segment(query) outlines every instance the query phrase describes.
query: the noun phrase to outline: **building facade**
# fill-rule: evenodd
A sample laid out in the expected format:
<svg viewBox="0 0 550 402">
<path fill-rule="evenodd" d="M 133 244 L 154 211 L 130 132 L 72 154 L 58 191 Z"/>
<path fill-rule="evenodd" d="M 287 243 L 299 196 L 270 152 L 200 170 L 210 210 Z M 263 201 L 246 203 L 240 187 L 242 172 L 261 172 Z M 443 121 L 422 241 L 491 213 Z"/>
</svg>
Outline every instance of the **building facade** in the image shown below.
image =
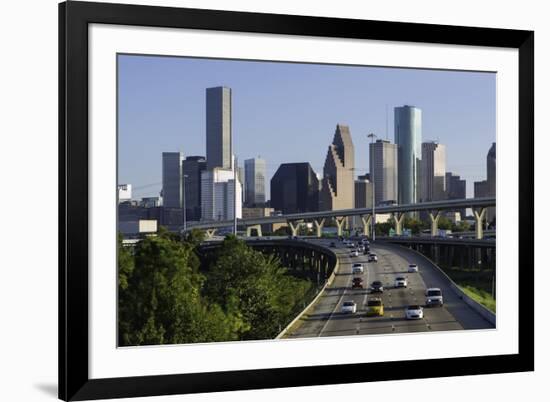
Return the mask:
<svg viewBox="0 0 550 402">
<path fill-rule="evenodd" d="M 445 180 L 446 168 L 446 150 L 444 145 L 436 142 L 426 142 L 422 143 L 421 170 L 421 188 L 419 201 L 424 202 L 442 200 L 446 198 L 446 184 Z"/>
<path fill-rule="evenodd" d="M 315 173 L 308 162 L 302 163 L 289 163 L 281 164 L 272 178 L 270 183 L 271 201 L 271 206 L 275 211 L 280 211 L 284 214 L 318 211 L 319 201 L 319 182 Z"/>
<path fill-rule="evenodd" d="M 354 148 L 349 127 L 345 125 L 338 124 L 331 144 L 329 145 L 323 171 L 323 175 L 319 197 L 319 210 L 336 210 L 353 208 L 355 200 L 354 195 Z"/>
<path fill-rule="evenodd" d="M 163 152 L 162 157 L 162 187 L 163 205 L 167 208 L 182 208 L 183 204 L 183 191 L 182 168 L 184 157 L 182 152 Z"/>
<path fill-rule="evenodd" d="M 447 199 L 466 199 L 466 180 L 462 179 L 459 175 L 455 175 L 451 172 L 446 172 L 445 178 L 446 186 Z M 465 218 L 466 214 L 466 209 L 462 209 L 457 211 L 460 212 L 462 218 Z"/>
<path fill-rule="evenodd" d="M 393 144 L 386 140 L 379 140 L 369 145 L 370 180 L 374 183 L 375 202 L 377 206 L 382 202 L 394 201 L 397 202 L 398 196 L 398 149 L 396 144 Z"/>
<path fill-rule="evenodd" d="M 245 180 L 245 204 L 250 207 L 264 205 L 266 200 L 265 191 L 266 163 L 264 159 L 258 158 L 244 160 Z"/>
<path fill-rule="evenodd" d="M 185 202 L 185 212 L 187 221 L 197 221 L 201 219 L 201 178 L 202 172 L 206 170 L 206 158 L 203 156 L 188 156 L 183 162 L 182 166 L 183 166 Z"/>
<path fill-rule="evenodd" d="M 206 147 L 207 167 L 210 171 L 215 168 L 232 169 L 232 93 L 230 88 L 223 87 L 206 88 Z"/>
<path fill-rule="evenodd" d="M 487 196 L 492 197 L 496 197 L 496 144 L 494 141 L 488 152 L 486 160 L 487 168 Z M 491 223 L 495 220 L 496 216 L 496 207 L 490 207 L 487 211 L 487 220 Z"/>
<path fill-rule="evenodd" d="M 235 213 L 237 218 L 242 218 L 242 188 L 237 176 L 236 181 L 234 171 L 225 169 L 215 168 L 211 170 L 206 170 L 201 173 L 201 219 L 206 221 L 219 220 L 229 220 L 234 219 Z"/>
<path fill-rule="evenodd" d="M 118 185 L 118 203 L 128 201 L 132 199 L 132 185 L 130 184 L 122 184 Z"/>
<path fill-rule="evenodd" d="M 363 176 L 359 176 L 355 181 L 355 208 L 372 208 L 373 202 L 373 183 L 368 179 L 367 174 Z"/>
<path fill-rule="evenodd" d="M 398 147 L 398 204 L 412 204 L 417 202 L 419 198 L 419 188 L 421 152 L 422 132 L 422 113 L 420 109 L 413 106 L 406 105 L 394 108 L 394 118 L 395 142 Z"/>
</svg>

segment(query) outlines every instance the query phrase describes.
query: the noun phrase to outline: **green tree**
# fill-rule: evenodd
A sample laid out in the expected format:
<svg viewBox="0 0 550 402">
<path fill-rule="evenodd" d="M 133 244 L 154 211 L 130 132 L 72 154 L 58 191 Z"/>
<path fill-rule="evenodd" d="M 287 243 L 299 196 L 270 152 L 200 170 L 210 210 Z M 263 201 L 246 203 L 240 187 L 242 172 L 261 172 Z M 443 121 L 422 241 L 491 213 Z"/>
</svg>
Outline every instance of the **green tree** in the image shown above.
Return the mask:
<svg viewBox="0 0 550 402">
<path fill-rule="evenodd" d="M 201 297 L 200 291 L 205 279 L 192 265 L 196 264 L 192 246 L 175 240 L 175 236 L 161 232 L 159 236 L 145 238 L 136 245 L 134 255 L 134 267 L 127 279 L 127 287 L 120 295 L 119 322 L 119 340 L 121 345 L 133 345 L 179 343 L 205 342 L 237 339 L 236 334 L 231 332 L 234 325 L 221 308 Z M 121 263 L 120 256 L 127 257 L 119 251 L 119 268 Z"/>
<path fill-rule="evenodd" d="M 438 229 L 447 230 L 451 230 L 453 225 L 451 220 L 448 218 L 444 216 L 442 216 L 439 218 L 438 225 Z"/>
<path fill-rule="evenodd" d="M 244 243 L 233 236 L 228 236 L 224 241 L 218 253 L 217 259 L 209 269 L 205 289 L 206 296 L 225 308 L 227 314 L 234 315 L 237 310 L 240 314 L 238 318 L 244 320 L 243 324 L 239 327 L 241 339 L 260 339 L 273 338 L 290 319 L 295 308 L 303 299 L 312 286 L 312 282 L 295 278 L 289 275 L 286 269 L 280 266 L 279 262 L 274 258 L 253 250 Z"/>
</svg>

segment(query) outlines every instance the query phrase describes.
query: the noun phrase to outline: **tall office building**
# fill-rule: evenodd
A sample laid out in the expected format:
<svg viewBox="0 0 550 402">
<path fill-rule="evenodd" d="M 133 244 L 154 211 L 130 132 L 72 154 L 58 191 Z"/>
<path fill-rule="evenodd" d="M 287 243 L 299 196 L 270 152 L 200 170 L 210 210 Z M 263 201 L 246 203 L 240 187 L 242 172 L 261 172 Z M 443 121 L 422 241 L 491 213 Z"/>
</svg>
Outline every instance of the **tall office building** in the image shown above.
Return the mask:
<svg viewBox="0 0 550 402">
<path fill-rule="evenodd" d="M 422 144 L 421 167 L 420 171 L 421 181 L 421 188 L 419 200 L 423 202 L 442 200 L 446 198 L 445 173 L 446 175 L 446 150 L 444 145 L 436 142 L 426 142 Z"/>
<path fill-rule="evenodd" d="M 236 214 L 236 218 L 242 218 L 242 189 L 241 184 L 232 170 L 216 168 L 210 170 L 206 170 L 201 173 L 201 219 L 206 221 L 217 220 L 232 220 Z"/>
<path fill-rule="evenodd" d="M 245 204 L 248 206 L 257 206 L 265 204 L 266 199 L 265 194 L 266 163 L 264 159 L 258 158 L 244 160 L 245 176 Z"/>
<path fill-rule="evenodd" d="M 363 176 L 359 176 L 355 181 L 355 208 L 372 208 L 373 201 L 372 199 L 373 183 L 369 179 L 367 174 Z"/>
<path fill-rule="evenodd" d="M 276 211 L 280 211 L 285 214 L 318 211 L 319 186 L 319 182 L 316 174 L 308 162 L 302 163 L 287 163 L 281 164 L 272 178 L 270 183 L 271 201 L 271 207 Z"/>
<path fill-rule="evenodd" d="M 398 147 L 398 204 L 409 204 L 416 203 L 419 198 L 419 175 L 421 156 L 422 128 L 422 114 L 420 109 L 413 106 L 406 105 L 394 108 L 395 142 Z"/>
<path fill-rule="evenodd" d="M 162 184 L 163 206 L 166 208 L 182 208 L 183 202 L 182 197 L 183 193 L 182 168 L 184 157 L 182 152 L 162 152 Z"/>
<path fill-rule="evenodd" d="M 206 170 L 206 158 L 203 156 L 188 156 L 182 163 L 183 169 L 185 192 L 185 207 L 186 219 L 189 221 L 196 221 L 201 219 L 201 173 Z"/>
<path fill-rule="evenodd" d="M 375 200 L 376 206 L 382 202 L 388 202 L 393 201 L 397 202 L 398 196 L 398 149 L 396 144 L 393 144 L 386 140 L 379 140 L 369 145 L 369 154 L 370 176 L 371 180 L 374 184 Z"/>
<path fill-rule="evenodd" d="M 348 126 L 337 124 L 332 143 L 329 145 L 323 171 L 323 176 L 319 198 L 319 210 L 331 210 L 350 209 L 354 207 L 354 147 Z"/>
<path fill-rule="evenodd" d="M 474 197 L 477 198 L 487 197 L 488 195 L 488 184 L 487 180 L 481 180 L 483 181 L 478 181 L 474 182 Z"/>
<path fill-rule="evenodd" d="M 232 96 L 231 89 L 226 87 L 215 87 L 206 89 L 206 139 L 207 167 L 209 171 L 215 168 L 232 169 L 232 142 L 231 138 L 232 134 Z"/>
<path fill-rule="evenodd" d="M 487 196 L 492 197 L 496 197 L 496 143 L 493 142 L 488 152 L 486 160 L 487 168 Z M 490 207 L 487 211 L 487 220 L 491 223 L 495 220 L 496 214 L 496 207 Z"/>
<path fill-rule="evenodd" d="M 462 179 L 459 175 L 455 175 L 451 172 L 446 172 L 445 177 L 447 199 L 453 200 L 454 199 L 466 199 L 466 180 Z M 460 212 L 462 218 L 466 217 L 466 209 L 462 209 L 457 211 Z"/>
</svg>

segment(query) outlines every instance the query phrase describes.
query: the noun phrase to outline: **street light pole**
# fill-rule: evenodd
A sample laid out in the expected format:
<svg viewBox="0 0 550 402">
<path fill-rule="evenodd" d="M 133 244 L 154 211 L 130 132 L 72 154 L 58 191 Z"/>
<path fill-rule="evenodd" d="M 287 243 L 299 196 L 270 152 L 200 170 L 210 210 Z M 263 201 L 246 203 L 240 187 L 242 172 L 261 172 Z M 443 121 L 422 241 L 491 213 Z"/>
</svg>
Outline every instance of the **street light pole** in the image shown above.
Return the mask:
<svg viewBox="0 0 550 402">
<path fill-rule="evenodd" d="M 369 163 L 372 168 L 370 172 L 370 177 L 372 184 L 372 216 L 371 220 L 372 228 L 372 233 L 371 235 L 372 241 L 375 241 L 375 232 L 376 228 L 375 227 L 376 223 L 375 204 L 375 192 L 374 169 L 374 163 L 372 159 L 374 152 L 374 140 L 377 136 L 373 133 L 371 133 L 366 136 L 371 139 L 371 149 L 369 153 Z"/>
</svg>

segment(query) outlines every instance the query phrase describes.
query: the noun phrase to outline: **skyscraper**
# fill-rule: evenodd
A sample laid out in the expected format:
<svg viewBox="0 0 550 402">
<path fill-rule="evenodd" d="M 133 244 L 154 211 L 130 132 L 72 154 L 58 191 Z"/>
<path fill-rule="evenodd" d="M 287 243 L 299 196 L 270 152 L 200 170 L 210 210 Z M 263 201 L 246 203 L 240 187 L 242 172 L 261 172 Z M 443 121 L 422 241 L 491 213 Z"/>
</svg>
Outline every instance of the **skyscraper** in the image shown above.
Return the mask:
<svg viewBox="0 0 550 402">
<path fill-rule="evenodd" d="M 185 199 L 186 219 L 189 221 L 201 220 L 201 174 L 206 168 L 206 158 L 203 156 L 188 156 L 183 162 L 183 174 L 186 176 L 184 181 L 185 185 Z"/>
<path fill-rule="evenodd" d="M 407 204 L 416 203 L 419 198 L 419 175 L 421 156 L 422 126 L 422 114 L 420 109 L 413 106 L 406 105 L 394 108 L 395 142 L 398 147 L 398 204 Z"/>
<path fill-rule="evenodd" d="M 487 168 L 487 196 L 492 197 L 496 197 L 496 144 L 494 141 L 488 152 L 486 160 Z M 487 220 L 491 223 L 495 219 L 496 213 L 496 208 L 490 207 L 487 211 Z"/>
<path fill-rule="evenodd" d="M 265 188 L 266 166 L 265 160 L 260 158 L 252 158 L 244 161 L 245 166 L 245 201 L 246 205 L 251 206 L 261 205 L 265 203 Z"/>
<path fill-rule="evenodd" d="M 236 218 L 242 218 L 242 188 L 237 176 L 236 184 L 234 171 L 226 169 L 215 168 L 211 170 L 206 170 L 201 173 L 201 216 L 202 220 L 230 220 L 234 218 L 236 211 Z"/>
<path fill-rule="evenodd" d="M 421 188 L 419 200 L 423 202 L 442 200 L 446 198 L 445 173 L 446 175 L 446 150 L 444 145 L 436 142 L 426 142 L 422 144 L 422 155 L 420 175 L 421 177 Z"/>
<path fill-rule="evenodd" d="M 466 199 L 466 180 L 462 179 L 459 175 L 455 175 L 451 172 L 446 172 L 445 177 L 447 199 Z M 457 211 L 461 213 L 463 219 L 466 215 L 466 209 L 462 209 Z"/>
<path fill-rule="evenodd" d="M 226 87 L 214 87 L 206 89 L 206 144 L 207 168 L 211 170 L 217 167 L 224 169 L 232 169 L 232 155 L 232 96 L 231 89 Z"/>
<path fill-rule="evenodd" d="M 383 201 L 393 201 L 397 202 L 398 196 L 398 158 L 397 145 L 393 144 L 386 140 L 378 140 L 374 143 L 369 144 L 369 153 L 370 177 L 374 184 L 375 200 L 376 205 Z"/>
<path fill-rule="evenodd" d="M 182 166 L 184 158 L 183 153 L 179 152 L 162 152 L 162 184 L 163 206 L 166 208 L 182 208 L 183 201 L 182 197 L 183 193 Z"/>
<path fill-rule="evenodd" d="M 323 171 L 323 176 L 319 198 L 319 206 L 320 210 L 330 210 L 349 209 L 354 207 L 354 147 L 348 126 L 337 124 L 332 143 L 329 145 Z"/>
<path fill-rule="evenodd" d="M 372 182 L 368 179 L 367 175 L 359 176 L 355 181 L 355 208 L 372 208 L 372 193 L 373 187 Z"/>
<path fill-rule="evenodd" d="M 287 163 L 281 164 L 272 178 L 270 183 L 271 189 L 271 207 L 285 214 L 318 211 L 319 182 L 315 173 L 308 162 L 302 163 Z"/>
</svg>

